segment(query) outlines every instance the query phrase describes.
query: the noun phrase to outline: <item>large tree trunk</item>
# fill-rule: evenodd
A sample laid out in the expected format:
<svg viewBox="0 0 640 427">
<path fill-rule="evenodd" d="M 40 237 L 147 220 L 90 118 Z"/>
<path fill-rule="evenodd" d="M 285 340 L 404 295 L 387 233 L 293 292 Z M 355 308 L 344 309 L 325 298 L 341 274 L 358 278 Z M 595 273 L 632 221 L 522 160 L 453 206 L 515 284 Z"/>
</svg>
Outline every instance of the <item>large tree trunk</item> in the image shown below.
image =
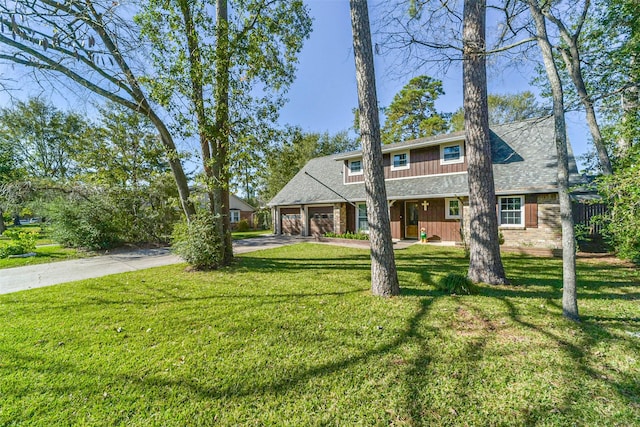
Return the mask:
<svg viewBox="0 0 640 427">
<path fill-rule="evenodd" d="M 217 41 L 216 50 L 217 65 L 216 69 L 215 106 L 215 146 L 214 171 L 217 181 L 214 190 L 214 198 L 220 223 L 219 229 L 222 242 L 221 254 L 224 265 L 228 265 L 233 260 L 233 252 L 230 221 L 229 170 L 228 152 L 229 140 L 229 96 L 230 84 L 229 77 L 231 65 L 228 26 L 227 0 L 216 0 L 216 15 L 217 19 L 216 36 Z"/>
<path fill-rule="evenodd" d="M 159 132 L 161 142 L 164 147 L 177 188 L 182 208 L 188 223 L 195 215 L 195 208 L 190 199 L 190 190 L 188 186 L 188 182 L 181 163 L 176 146 L 170 133 L 163 122 L 150 107 L 142 112 L 149 118 Z"/>
<path fill-rule="evenodd" d="M 485 48 L 485 24 L 486 0 L 464 0 L 463 41 L 463 72 L 466 151 L 468 166 L 470 240 L 470 258 L 468 276 L 473 282 L 482 282 L 492 284 L 502 284 L 507 283 L 500 253 L 496 207 L 496 199 L 492 163 L 488 113 Z"/>
<path fill-rule="evenodd" d="M 560 206 L 563 252 L 563 294 L 562 299 L 563 315 L 573 320 L 579 320 L 577 301 L 576 278 L 576 252 L 574 227 L 571 202 L 569 195 L 569 178 L 568 155 L 564 109 L 563 89 L 559 73 L 553 58 L 552 48 L 547 33 L 545 19 L 538 5 L 536 0 L 528 0 L 529 5 L 536 27 L 538 44 L 541 50 L 544 64 L 552 92 L 553 102 L 553 112 L 555 127 L 555 138 L 557 154 L 558 174 L 558 189 Z"/>
<path fill-rule="evenodd" d="M 351 0 L 350 4 L 359 106 L 360 132 L 363 155 L 363 166 L 366 196 L 367 217 L 370 236 L 372 294 L 379 296 L 391 296 L 400 294 L 392 242 L 387 198 L 385 184 L 376 88 L 367 0 Z"/>
<path fill-rule="evenodd" d="M 190 192 L 187 179 L 174 142 L 170 133 L 164 123 L 154 111 L 140 86 L 138 79 L 122 55 L 117 45 L 106 30 L 102 17 L 95 9 L 91 3 L 87 1 L 87 6 L 91 13 L 84 21 L 96 31 L 115 61 L 123 72 L 130 87 L 132 96 L 136 102 L 136 111 L 142 113 L 148 117 L 157 129 L 173 174 L 184 213 L 188 222 L 195 216 L 195 208 L 190 199 Z M 121 102 L 118 96 L 97 92 L 103 96 L 128 107 L 127 103 Z M 88 87 L 95 92 L 97 88 Z M 74 79 L 82 85 L 81 81 Z"/>
<path fill-rule="evenodd" d="M 215 219 L 216 234 L 220 239 L 218 258 L 218 266 L 224 266 L 230 264 L 233 257 L 230 234 L 227 154 L 228 134 L 226 130 L 228 123 L 229 50 L 228 41 L 226 0 L 218 0 L 216 5 L 217 27 L 217 43 L 216 48 L 218 59 L 216 66 L 216 84 L 214 96 L 215 108 L 215 124 L 212 126 L 206 112 L 204 97 L 204 82 L 202 78 L 204 66 L 200 52 L 199 42 L 190 5 L 188 0 L 181 0 L 180 5 L 183 16 L 189 54 L 191 89 L 191 100 L 194 106 L 198 127 L 202 158 L 210 209 Z"/>
</svg>

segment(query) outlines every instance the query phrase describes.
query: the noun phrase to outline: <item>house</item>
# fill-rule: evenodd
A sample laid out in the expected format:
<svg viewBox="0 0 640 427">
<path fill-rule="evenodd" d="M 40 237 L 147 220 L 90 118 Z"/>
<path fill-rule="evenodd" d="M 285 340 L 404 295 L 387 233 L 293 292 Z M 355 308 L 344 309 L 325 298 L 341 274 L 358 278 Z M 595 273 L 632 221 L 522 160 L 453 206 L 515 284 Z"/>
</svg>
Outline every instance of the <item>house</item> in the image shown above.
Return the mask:
<svg viewBox="0 0 640 427">
<path fill-rule="evenodd" d="M 242 220 L 246 220 L 250 227 L 253 228 L 254 226 L 254 215 L 255 210 L 252 206 L 245 202 L 234 194 L 229 194 L 230 203 L 229 201 L 230 220 L 232 228 L 235 228 L 237 224 Z"/>
<path fill-rule="evenodd" d="M 461 231 L 468 230 L 467 216 L 468 204 L 467 159 L 464 131 L 382 146 L 385 178 L 390 214 L 392 237 L 396 239 L 418 239 L 421 228 L 425 229 L 429 240 L 461 242 Z M 493 168 L 496 194 L 496 211 L 500 229 L 506 245 L 551 248 L 561 248 L 557 183 L 557 166 L 553 119 L 547 117 L 491 127 L 491 136 Z M 361 231 L 366 232 L 368 228 L 366 213 L 361 150 L 313 159 L 270 201 L 275 233 L 310 236 L 333 232 L 337 233 Z M 570 182 L 573 186 L 581 182 L 570 147 Z"/>
<path fill-rule="evenodd" d="M 255 209 L 250 205 L 232 193 L 229 193 L 229 211 L 230 221 L 232 229 L 236 228 L 238 223 L 242 220 L 246 220 L 250 228 L 254 228 L 254 217 Z M 204 208 L 208 207 L 208 198 L 202 186 L 195 186 L 190 188 L 191 192 L 196 197 L 197 203 L 200 208 Z"/>
</svg>

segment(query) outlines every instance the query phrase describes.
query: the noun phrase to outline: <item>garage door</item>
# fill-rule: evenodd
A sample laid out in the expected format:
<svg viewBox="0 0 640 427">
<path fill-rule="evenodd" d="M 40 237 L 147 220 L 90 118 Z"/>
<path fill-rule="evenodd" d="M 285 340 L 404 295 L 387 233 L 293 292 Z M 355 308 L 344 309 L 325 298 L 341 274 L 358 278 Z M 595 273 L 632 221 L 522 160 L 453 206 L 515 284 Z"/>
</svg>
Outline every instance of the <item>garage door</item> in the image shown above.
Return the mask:
<svg viewBox="0 0 640 427">
<path fill-rule="evenodd" d="M 299 208 L 283 208 L 280 210 L 281 216 L 281 226 L 282 234 L 295 235 L 300 235 L 302 231 L 302 220 Z"/>
<path fill-rule="evenodd" d="M 310 234 L 314 236 L 317 235 L 323 235 L 328 232 L 334 232 L 334 225 L 333 206 L 325 206 L 323 207 L 309 207 L 308 209 Z"/>
</svg>

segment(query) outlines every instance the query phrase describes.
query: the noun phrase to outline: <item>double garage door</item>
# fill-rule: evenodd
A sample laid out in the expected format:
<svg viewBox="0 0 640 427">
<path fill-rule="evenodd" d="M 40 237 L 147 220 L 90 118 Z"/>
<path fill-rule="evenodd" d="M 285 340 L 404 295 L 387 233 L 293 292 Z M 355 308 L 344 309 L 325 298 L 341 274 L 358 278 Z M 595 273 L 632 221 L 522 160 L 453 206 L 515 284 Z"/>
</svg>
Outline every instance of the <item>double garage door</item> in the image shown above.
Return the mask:
<svg viewBox="0 0 640 427">
<path fill-rule="evenodd" d="M 334 231 L 333 210 L 333 206 L 325 206 L 321 207 L 308 207 L 309 227 L 309 235 L 321 235 L 325 233 Z M 282 234 L 294 235 L 298 235 L 302 234 L 303 227 L 302 216 L 299 208 L 281 208 L 280 212 L 281 216 L 281 226 Z"/>
</svg>

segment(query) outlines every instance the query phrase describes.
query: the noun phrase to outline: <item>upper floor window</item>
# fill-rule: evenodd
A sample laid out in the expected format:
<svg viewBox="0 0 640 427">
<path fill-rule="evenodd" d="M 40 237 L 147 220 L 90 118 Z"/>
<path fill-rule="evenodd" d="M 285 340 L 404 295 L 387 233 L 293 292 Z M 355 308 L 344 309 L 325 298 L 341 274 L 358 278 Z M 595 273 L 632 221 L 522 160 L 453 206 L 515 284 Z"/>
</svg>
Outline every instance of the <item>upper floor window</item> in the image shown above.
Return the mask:
<svg viewBox="0 0 640 427">
<path fill-rule="evenodd" d="M 349 167 L 349 175 L 359 175 L 363 174 L 362 164 L 362 160 L 351 160 L 348 165 Z"/>
<path fill-rule="evenodd" d="M 410 168 L 409 157 L 409 152 L 403 152 L 401 153 L 396 153 L 392 154 L 392 161 L 391 170 L 401 170 Z"/>
<path fill-rule="evenodd" d="M 524 226 L 524 196 L 510 196 L 506 197 L 498 197 L 499 213 L 499 225 L 508 227 L 511 226 Z"/>
<path fill-rule="evenodd" d="M 461 219 L 461 204 L 459 199 L 453 198 L 445 198 L 445 219 Z"/>
<path fill-rule="evenodd" d="M 440 160 L 440 164 L 449 164 L 462 163 L 464 160 L 464 150 L 462 141 L 457 143 L 441 145 L 440 148 L 441 153 Z"/>
</svg>

